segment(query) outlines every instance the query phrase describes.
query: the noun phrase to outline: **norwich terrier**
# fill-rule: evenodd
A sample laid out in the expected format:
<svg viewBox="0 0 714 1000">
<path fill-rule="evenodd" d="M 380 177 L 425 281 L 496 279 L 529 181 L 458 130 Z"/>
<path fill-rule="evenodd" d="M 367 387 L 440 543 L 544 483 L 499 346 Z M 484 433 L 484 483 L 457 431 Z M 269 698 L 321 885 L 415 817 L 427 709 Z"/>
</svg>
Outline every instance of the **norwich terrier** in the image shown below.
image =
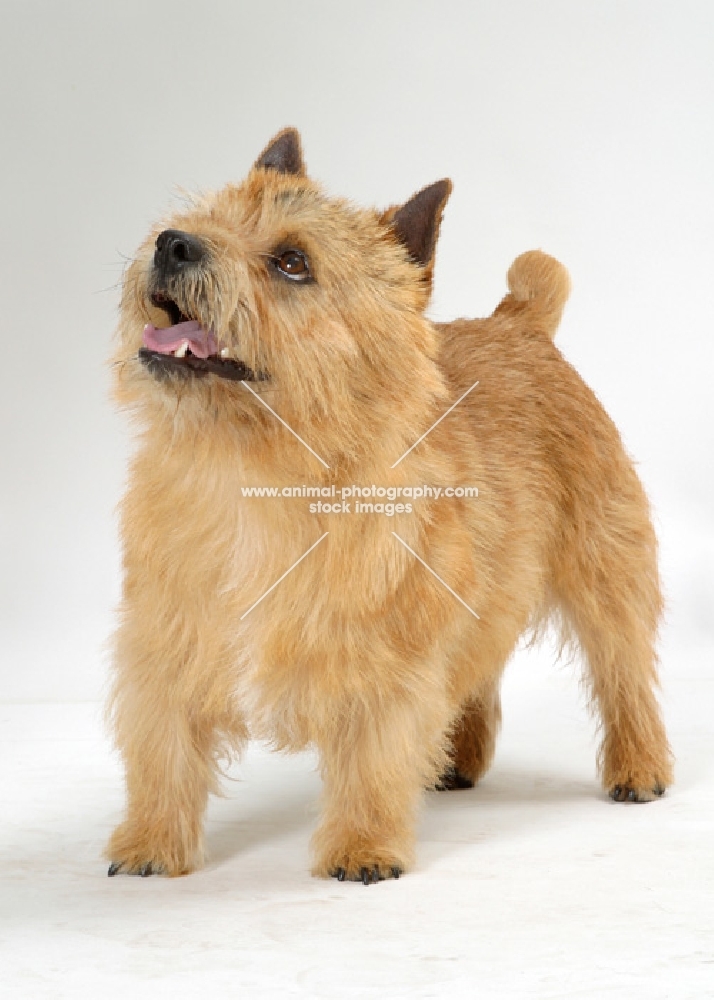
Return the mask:
<svg viewBox="0 0 714 1000">
<path fill-rule="evenodd" d="M 127 774 L 128 812 L 109 843 L 110 872 L 188 874 L 202 859 L 202 819 L 209 793 L 218 789 L 219 761 L 255 736 L 291 752 L 315 746 L 324 782 L 323 814 L 314 838 L 314 874 L 368 883 L 397 876 L 413 864 L 415 815 L 424 787 L 469 787 L 489 768 L 500 719 L 499 678 L 520 636 L 553 622 L 582 649 L 592 697 L 603 722 L 599 766 L 604 786 L 616 801 L 644 802 L 661 795 L 671 779 L 671 755 L 656 699 L 655 638 L 662 605 L 648 501 L 614 426 L 595 397 L 552 342 L 570 286 L 563 266 L 541 252 L 527 252 L 510 267 L 507 295 L 489 319 L 436 324 L 426 318 L 438 231 L 452 183 L 443 179 L 382 213 L 330 198 L 305 173 L 298 133 L 288 128 L 267 145 L 242 184 L 202 197 L 152 230 L 125 274 L 115 367 L 115 398 L 135 415 L 140 434 L 121 511 L 124 581 L 110 713 Z"/>
</svg>

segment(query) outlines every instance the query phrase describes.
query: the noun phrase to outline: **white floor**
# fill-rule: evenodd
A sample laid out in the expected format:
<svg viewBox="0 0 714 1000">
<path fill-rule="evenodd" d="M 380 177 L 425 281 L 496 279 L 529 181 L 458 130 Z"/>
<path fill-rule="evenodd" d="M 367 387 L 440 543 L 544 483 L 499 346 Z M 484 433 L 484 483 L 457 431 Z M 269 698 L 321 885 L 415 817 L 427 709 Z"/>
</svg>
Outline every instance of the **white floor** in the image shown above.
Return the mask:
<svg viewBox="0 0 714 1000">
<path fill-rule="evenodd" d="M 0 705 L 0 997 L 5 998 L 286 998 L 620 998 L 624 1000 L 714 997 L 714 764 L 711 720 L 714 696 L 709 653 L 699 650 L 664 672 L 664 699 L 670 734 L 678 757 L 677 784 L 663 800 L 649 805 L 617 805 L 605 798 L 594 779 L 594 725 L 586 718 L 573 669 L 551 666 L 543 654 L 519 654 L 506 678 L 504 728 L 495 764 L 481 786 L 471 791 L 428 794 L 421 821 L 417 870 L 398 881 L 369 886 L 314 880 L 308 874 L 308 839 L 315 820 L 320 785 L 310 756 L 282 757 L 255 746 L 225 784 L 226 798 L 212 801 L 208 818 L 209 865 L 185 879 L 107 877 L 101 849 L 122 808 L 121 771 L 104 734 L 98 705 Z"/>
</svg>

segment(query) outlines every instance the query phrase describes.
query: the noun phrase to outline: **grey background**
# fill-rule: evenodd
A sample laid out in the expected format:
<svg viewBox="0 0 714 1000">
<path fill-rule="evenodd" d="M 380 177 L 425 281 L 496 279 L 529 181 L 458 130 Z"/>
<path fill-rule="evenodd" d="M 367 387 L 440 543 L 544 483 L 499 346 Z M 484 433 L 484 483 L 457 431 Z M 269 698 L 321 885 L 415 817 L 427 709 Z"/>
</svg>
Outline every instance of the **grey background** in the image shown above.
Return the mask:
<svg viewBox="0 0 714 1000">
<path fill-rule="evenodd" d="M 564 260 L 575 285 L 557 343 L 603 400 L 636 458 L 656 511 L 669 604 L 664 670 L 687 671 L 688 651 L 711 644 L 714 537 L 712 518 L 714 195 L 714 5 L 708 2 L 551 2 L 299 2 L 243 3 L 207 2 L 40 3 L 5 0 L 0 6 L 0 136 L 2 384 L 0 699 L 89 700 L 101 695 L 107 670 L 103 648 L 119 591 L 119 558 L 113 509 L 122 488 L 130 437 L 107 400 L 109 352 L 123 262 L 180 188 L 214 188 L 241 177 L 270 136 L 287 123 L 300 127 L 309 169 L 331 192 L 383 206 L 446 174 L 456 184 L 441 234 L 433 314 L 439 318 L 490 313 L 504 291 L 506 270 L 518 252 L 539 246 Z"/>
</svg>

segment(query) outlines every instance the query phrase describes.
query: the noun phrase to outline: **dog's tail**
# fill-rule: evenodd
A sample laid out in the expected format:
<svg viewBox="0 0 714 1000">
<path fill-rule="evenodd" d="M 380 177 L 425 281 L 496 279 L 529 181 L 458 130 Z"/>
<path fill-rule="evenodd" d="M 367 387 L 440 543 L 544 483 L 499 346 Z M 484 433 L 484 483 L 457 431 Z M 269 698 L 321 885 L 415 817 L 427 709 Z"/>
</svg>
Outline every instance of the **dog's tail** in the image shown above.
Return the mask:
<svg viewBox="0 0 714 1000">
<path fill-rule="evenodd" d="M 525 315 L 553 338 L 561 318 L 562 312 L 570 291 L 570 281 L 568 273 L 564 266 L 554 258 L 538 250 L 525 252 L 515 259 L 509 270 L 507 277 L 509 291 L 495 311 L 494 315 Z"/>
</svg>

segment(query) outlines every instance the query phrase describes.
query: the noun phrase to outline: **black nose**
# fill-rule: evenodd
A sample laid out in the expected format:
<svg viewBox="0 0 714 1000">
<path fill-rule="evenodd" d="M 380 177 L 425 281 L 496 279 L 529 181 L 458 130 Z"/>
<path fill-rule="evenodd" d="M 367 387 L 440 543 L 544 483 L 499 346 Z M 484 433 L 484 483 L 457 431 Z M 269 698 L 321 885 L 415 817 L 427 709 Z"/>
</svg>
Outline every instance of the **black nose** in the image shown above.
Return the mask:
<svg viewBox="0 0 714 1000">
<path fill-rule="evenodd" d="M 197 237 L 181 231 L 168 229 L 159 234 L 155 244 L 154 265 L 167 275 L 174 274 L 185 268 L 201 262 L 205 258 L 206 253 L 203 243 Z"/>
</svg>

